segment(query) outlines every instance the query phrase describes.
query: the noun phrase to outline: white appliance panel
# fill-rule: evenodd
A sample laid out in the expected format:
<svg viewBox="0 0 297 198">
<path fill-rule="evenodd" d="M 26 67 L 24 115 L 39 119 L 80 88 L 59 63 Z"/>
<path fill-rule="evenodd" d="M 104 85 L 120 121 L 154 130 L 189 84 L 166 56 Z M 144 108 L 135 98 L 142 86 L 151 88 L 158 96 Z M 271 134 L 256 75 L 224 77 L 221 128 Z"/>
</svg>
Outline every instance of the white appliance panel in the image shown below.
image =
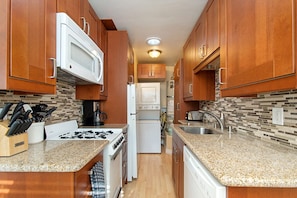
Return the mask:
<svg viewBox="0 0 297 198">
<path fill-rule="evenodd" d="M 204 166 L 191 152 L 185 145 L 184 148 L 184 198 L 198 198 L 196 197 L 203 198 L 226 198 L 226 187 L 219 183 Z"/>
<path fill-rule="evenodd" d="M 137 86 L 137 104 L 138 106 L 151 105 L 159 105 L 160 107 L 160 83 L 138 83 Z"/>
<path fill-rule="evenodd" d="M 127 111 L 128 131 L 128 137 L 127 146 L 128 150 L 127 155 L 127 181 L 132 181 L 132 178 L 137 178 L 137 134 L 136 129 L 137 131 L 136 122 L 137 117 L 136 106 L 136 88 L 135 84 L 128 84 L 127 87 Z"/>
<path fill-rule="evenodd" d="M 82 84 L 103 84 L 104 64 L 104 53 L 97 45 L 66 13 L 56 13 L 57 18 L 56 25 L 57 29 L 56 52 L 57 60 L 56 58 L 57 68 L 60 69 L 58 74 L 60 74 L 61 80 L 71 81 L 72 77 L 77 77 L 77 83 Z M 54 77 L 56 74 L 56 67 L 54 73 L 55 71 Z M 64 72 L 61 76 L 60 72 Z"/>
<path fill-rule="evenodd" d="M 161 153 L 161 131 L 160 120 L 138 120 L 137 123 L 137 152 L 140 153 Z"/>
</svg>

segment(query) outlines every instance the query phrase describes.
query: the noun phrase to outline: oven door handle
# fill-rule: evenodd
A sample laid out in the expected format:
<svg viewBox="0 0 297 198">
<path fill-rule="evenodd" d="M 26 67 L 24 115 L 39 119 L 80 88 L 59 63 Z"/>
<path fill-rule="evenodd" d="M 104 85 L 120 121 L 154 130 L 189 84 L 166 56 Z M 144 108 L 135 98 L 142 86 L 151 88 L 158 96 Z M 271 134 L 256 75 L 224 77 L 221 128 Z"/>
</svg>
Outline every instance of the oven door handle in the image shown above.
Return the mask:
<svg viewBox="0 0 297 198">
<path fill-rule="evenodd" d="M 115 160 L 118 155 L 121 151 L 123 146 L 123 144 L 121 144 L 121 145 L 117 150 L 111 157 L 111 160 Z"/>
</svg>

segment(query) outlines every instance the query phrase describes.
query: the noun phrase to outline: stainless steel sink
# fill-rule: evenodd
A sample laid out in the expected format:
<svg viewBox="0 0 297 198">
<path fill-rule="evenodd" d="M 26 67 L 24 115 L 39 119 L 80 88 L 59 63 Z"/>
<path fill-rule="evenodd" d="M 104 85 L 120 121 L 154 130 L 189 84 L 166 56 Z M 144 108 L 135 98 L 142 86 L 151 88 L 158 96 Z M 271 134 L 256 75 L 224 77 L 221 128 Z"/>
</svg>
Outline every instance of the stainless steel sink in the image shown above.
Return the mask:
<svg viewBox="0 0 297 198">
<path fill-rule="evenodd" d="M 214 131 L 214 130 L 202 127 L 194 126 L 180 126 L 180 128 L 184 131 L 188 133 L 197 134 L 218 134 L 218 132 Z"/>
</svg>

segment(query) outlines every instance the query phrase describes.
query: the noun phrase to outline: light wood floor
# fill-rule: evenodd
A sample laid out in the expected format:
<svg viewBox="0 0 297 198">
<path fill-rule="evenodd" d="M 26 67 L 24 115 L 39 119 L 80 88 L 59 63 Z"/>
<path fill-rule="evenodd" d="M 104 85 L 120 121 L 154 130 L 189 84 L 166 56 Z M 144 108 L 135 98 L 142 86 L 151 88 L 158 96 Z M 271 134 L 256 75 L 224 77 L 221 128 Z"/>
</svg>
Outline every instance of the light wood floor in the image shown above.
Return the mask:
<svg viewBox="0 0 297 198">
<path fill-rule="evenodd" d="M 125 185 L 123 189 L 125 198 L 176 198 L 174 190 L 172 178 L 172 174 L 171 170 L 172 170 L 171 162 L 172 154 L 166 154 L 163 149 L 161 154 L 138 154 L 138 178 L 129 183 Z"/>
</svg>

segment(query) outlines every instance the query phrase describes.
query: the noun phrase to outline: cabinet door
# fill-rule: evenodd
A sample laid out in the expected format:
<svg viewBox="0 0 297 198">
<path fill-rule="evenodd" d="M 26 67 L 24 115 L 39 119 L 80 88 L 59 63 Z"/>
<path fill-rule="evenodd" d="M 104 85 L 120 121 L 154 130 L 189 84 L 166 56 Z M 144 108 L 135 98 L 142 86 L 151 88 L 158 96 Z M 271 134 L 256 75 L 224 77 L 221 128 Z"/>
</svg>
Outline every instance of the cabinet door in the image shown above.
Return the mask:
<svg viewBox="0 0 297 198">
<path fill-rule="evenodd" d="M 55 85 L 56 80 L 49 77 L 53 74 L 53 63 L 51 58 L 55 58 L 56 54 L 56 13 L 56 5 L 55 1 L 46 0 L 42 1 L 36 0 L 29 1 L 15 0 L 11 0 L 11 21 L 10 58 L 9 88 L 22 91 L 46 93 L 55 93 L 53 86 L 49 89 L 46 85 Z M 15 81 L 15 80 L 24 80 L 24 85 Z M 28 82 L 32 82 L 36 84 L 29 85 Z"/>
<path fill-rule="evenodd" d="M 207 51 L 206 51 L 205 26 L 205 20 L 204 13 L 202 13 L 202 14 L 197 22 L 194 30 L 195 34 L 195 62 L 193 66 L 193 68 L 199 65 L 203 60 L 206 56 Z"/>
<path fill-rule="evenodd" d="M 295 1 L 287 0 L 282 1 L 272 0 L 264 0 L 260 1 L 254 0 L 245 1 L 235 0 L 226 0 L 225 37 L 225 53 L 226 59 L 221 66 L 225 67 L 224 68 L 225 85 L 222 85 L 223 93 L 226 88 L 230 89 L 247 85 L 256 84 L 260 84 L 263 82 L 291 75 L 295 75 L 294 50 L 295 29 L 293 29 L 296 17 L 294 14 L 295 6 Z M 246 93 L 254 93 L 268 91 L 275 89 L 276 90 L 283 85 L 280 83 L 273 88 L 268 84 L 264 87 L 259 87 L 252 89 L 242 89 Z M 227 95 L 233 95 L 231 91 Z"/>
<path fill-rule="evenodd" d="M 137 72 L 138 78 L 147 78 L 151 77 L 151 64 L 138 64 L 137 68 Z"/>
<path fill-rule="evenodd" d="M 156 78 L 166 78 L 166 66 L 163 64 L 152 64 L 151 67 L 151 77 Z"/>
<path fill-rule="evenodd" d="M 91 6 L 88 1 L 89 0 L 81 0 L 80 5 L 80 19 L 81 17 L 80 24 L 81 28 L 84 29 L 84 30 L 93 40 L 98 46 L 97 29 L 97 24 L 98 18 L 96 14 Z"/>
<path fill-rule="evenodd" d="M 72 19 L 73 20 L 78 24 L 80 24 L 80 0 L 57 0 L 57 12 L 64 12 L 68 14 Z"/>
<path fill-rule="evenodd" d="M 205 20 L 206 26 L 205 24 L 206 32 L 206 54 L 207 56 L 211 55 L 214 51 L 218 49 L 220 45 L 219 40 L 219 0 L 213 0 L 206 9 L 205 12 Z"/>
<path fill-rule="evenodd" d="M 188 39 L 184 47 L 184 72 L 183 91 L 183 96 L 185 100 L 191 100 L 192 94 L 193 94 L 192 85 L 193 87 L 192 80 L 193 70 L 193 66 L 195 55 L 195 40 L 193 34 L 191 34 L 191 35 Z"/>
<path fill-rule="evenodd" d="M 179 165 L 178 161 L 179 159 L 178 148 L 175 138 L 173 138 L 172 147 L 173 147 L 172 150 L 173 150 L 172 157 L 172 175 L 174 186 L 175 192 L 178 198 L 179 190 L 178 192 L 179 188 Z"/>
</svg>

